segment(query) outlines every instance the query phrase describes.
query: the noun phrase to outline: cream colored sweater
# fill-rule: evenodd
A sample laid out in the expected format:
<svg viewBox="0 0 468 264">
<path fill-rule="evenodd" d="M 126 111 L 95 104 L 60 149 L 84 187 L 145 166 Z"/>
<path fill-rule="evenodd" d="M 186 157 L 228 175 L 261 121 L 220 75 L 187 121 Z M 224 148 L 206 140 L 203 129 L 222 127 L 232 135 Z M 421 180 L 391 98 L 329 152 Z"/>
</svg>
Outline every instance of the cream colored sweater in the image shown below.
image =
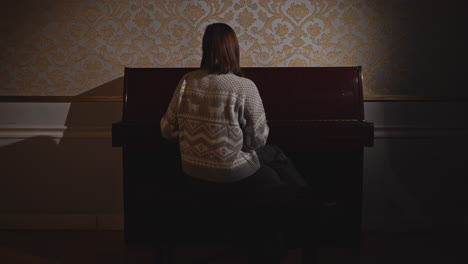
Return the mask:
<svg viewBox="0 0 468 264">
<path fill-rule="evenodd" d="M 257 88 L 251 80 L 231 74 L 210 74 L 203 69 L 185 74 L 176 88 L 166 113 L 161 120 L 161 131 L 164 138 L 174 141 L 179 141 L 183 170 L 187 175 L 203 180 L 217 182 L 233 182 L 241 180 L 251 175 L 260 168 L 260 163 L 255 150 L 265 145 L 269 131 L 262 101 Z"/>
</svg>

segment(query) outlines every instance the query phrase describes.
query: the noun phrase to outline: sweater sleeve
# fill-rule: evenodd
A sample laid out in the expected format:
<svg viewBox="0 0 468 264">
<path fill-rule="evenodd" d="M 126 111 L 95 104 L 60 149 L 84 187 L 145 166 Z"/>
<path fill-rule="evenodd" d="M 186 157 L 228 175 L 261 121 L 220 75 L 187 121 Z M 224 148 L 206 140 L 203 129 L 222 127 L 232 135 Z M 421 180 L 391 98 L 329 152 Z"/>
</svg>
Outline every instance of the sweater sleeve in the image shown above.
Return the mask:
<svg viewBox="0 0 468 264">
<path fill-rule="evenodd" d="M 185 88 L 186 80 L 185 82 L 185 75 L 179 82 L 175 90 L 172 98 L 170 102 L 167 110 L 165 114 L 161 119 L 160 123 L 161 131 L 162 136 L 168 140 L 173 141 L 178 141 L 179 135 L 178 116 L 178 112 L 179 105 Z"/>
<path fill-rule="evenodd" d="M 239 108 L 239 123 L 241 128 L 243 132 L 243 150 L 249 151 L 258 149 L 264 146 L 266 143 L 269 132 L 269 127 L 268 127 L 265 113 L 262 101 L 257 88 L 252 81 L 252 86 L 244 97 L 243 102 Z"/>
</svg>

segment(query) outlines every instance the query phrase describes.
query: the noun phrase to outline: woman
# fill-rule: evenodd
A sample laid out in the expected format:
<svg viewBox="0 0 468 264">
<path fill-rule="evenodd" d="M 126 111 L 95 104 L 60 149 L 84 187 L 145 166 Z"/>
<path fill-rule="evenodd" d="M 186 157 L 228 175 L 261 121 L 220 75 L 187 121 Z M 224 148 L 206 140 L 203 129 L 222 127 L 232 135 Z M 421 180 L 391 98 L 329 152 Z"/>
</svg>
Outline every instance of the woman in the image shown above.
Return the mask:
<svg viewBox="0 0 468 264">
<path fill-rule="evenodd" d="M 225 192 L 226 191 L 242 192 L 274 189 L 282 184 L 280 176 L 275 170 L 265 164 L 268 160 L 272 164 L 286 164 L 288 160 L 277 147 L 266 145 L 269 130 L 263 105 L 257 88 L 251 80 L 242 77 L 239 61 L 239 44 L 235 33 L 232 28 L 225 24 L 217 23 L 207 26 L 202 42 L 203 55 L 200 70 L 194 71 L 184 75 L 177 86 L 166 113 L 161 120 L 161 133 L 166 139 L 179 142 L 182 164 L 182 170 L 191 186 L 200 190 Z M 271 242 L 279 236 L 272 234 L 273 240 L 269 238 L 270 249 L 278 247 L 281 241 L 277 239 L 277 244 Z M 292 181 L 302 185 L 306 184 L 301 178 Z"/>
<path fill-rule="evenodd" d="M 274 170 L 262 163 L 257 152 L 273 152 L 279 149 L 269 147 L 265 148 L 269 130 L 262 102 L 257 88 L 251 80 L 242 77 L 239 61 L 239 47 L 236 35 L 232 28 L 225 24 L 216 23 L 208 26 L 203 37 L 202 45 L 203 55 L 200 70 L 188 73 L 181 80 L 175 91 L 166 113 L 161 120 L 161 133 L 167 140 L 179 141 L 182 163 L 182 170 L 189 178 L 192 183 L 220 188 L 240 190 L 238 186 L 242 185 L 244 189 L 265 189 L 281 185 L 280 177 Z"/>
</svg>

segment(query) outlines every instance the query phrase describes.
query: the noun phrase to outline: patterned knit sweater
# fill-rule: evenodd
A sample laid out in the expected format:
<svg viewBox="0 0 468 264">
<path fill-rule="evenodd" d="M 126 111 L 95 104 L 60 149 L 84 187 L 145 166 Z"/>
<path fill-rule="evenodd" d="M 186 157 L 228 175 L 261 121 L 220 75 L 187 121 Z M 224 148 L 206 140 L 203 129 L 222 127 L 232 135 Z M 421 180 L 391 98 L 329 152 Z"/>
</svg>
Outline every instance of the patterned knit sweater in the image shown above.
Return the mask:
<svg viewBox="0 0 468 264">
<path fill-rule="evenodd" d="M 204 70 L 198 70 L 184 75 L 177 86 L 166 113 L 161 120 L 161 131 L 164 138 L 173 141 L 179 141 L 183 170 L 187 175 L 203 180 L 215 182 L 233 182 L 241 180 L 251 175 L 261 167 L 255 150 L 265 145 L 269 131 L 263 106 L 257 87 L 251 80 L 231 74 L 210 74 Z"/>
</svg>

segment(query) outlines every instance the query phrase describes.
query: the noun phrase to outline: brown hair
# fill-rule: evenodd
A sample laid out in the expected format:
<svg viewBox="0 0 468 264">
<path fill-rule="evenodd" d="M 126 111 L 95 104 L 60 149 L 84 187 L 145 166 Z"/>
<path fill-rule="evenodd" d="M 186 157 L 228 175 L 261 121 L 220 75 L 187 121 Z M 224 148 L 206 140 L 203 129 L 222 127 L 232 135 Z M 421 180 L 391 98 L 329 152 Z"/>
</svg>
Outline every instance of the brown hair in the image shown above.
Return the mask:
<svg viewBox="0 0 468 264">
<path fill-rule="evenodd" d="M 206 27 L 202 42 L 202 48 L 203 54 L 201 64 L 201 68 L 207 70 L 211 73 L 219 73 L 224 74 L 229 73 L 233 73 L 239 76 L 242 76 L 239 60 L 239 44 L 235 32 L 229 25 L 222 23 L 215 23 L 209 25 Z"/>
</svg>

